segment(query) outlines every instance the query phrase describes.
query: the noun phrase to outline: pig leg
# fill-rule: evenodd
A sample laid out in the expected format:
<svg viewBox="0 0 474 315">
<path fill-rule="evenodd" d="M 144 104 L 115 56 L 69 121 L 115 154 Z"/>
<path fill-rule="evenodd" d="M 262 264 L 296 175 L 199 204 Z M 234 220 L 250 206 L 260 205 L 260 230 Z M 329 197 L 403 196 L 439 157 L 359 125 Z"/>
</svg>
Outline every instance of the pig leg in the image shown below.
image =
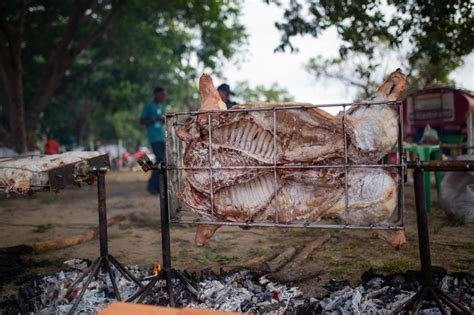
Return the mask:
<svg viewBox="0 0 474 315">
<path fill-rule="evenodd" d="M 379 238 L 388 242 L 390 246 L 397 250 L 398 250 L 406 243 L 406 239 L 404 231 L 398 230 L 379 230 L 375 232 L 375 235 Z"/>
<path fill-rule="evenodd" d="M 198 225 L 195 236 L 195 244 L 198 246 L 202 246 L 206 244 L 212 237 L 216 231 L 217 229 L 221 227 L 221 225 L 211 225 L 201 224 L 203 225 Z"/>
</svg>

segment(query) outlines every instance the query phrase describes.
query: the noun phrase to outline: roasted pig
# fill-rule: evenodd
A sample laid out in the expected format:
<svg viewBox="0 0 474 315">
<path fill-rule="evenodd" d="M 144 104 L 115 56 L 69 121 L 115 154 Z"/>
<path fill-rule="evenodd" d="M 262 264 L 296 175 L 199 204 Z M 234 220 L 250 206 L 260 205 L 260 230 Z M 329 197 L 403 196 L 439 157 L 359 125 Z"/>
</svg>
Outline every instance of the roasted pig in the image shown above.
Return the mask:
<svg viewBox="0 0 474 315">
<path fill-rule="evenodd" d="M 397 204 L 397 180 L 387 171 L 381 168 L 351 168 L 346 171 L 343 166 L 345 161 L 350 164 L 376 164 L 395 145 L 398 138 L 398 113 L 391 105 L 353 106 L 343 115 L 334 116 L 318 108 L 271 110 L 272 106 L 305 105 L 300 103 L 287 104 L 257 103 L 233 106 L 240 109 L 270 106 L 270 110 L 242 112 L 226 111 L 209 75 L 203 75 L 200 81 L 201 111 L 219 110 L 210 114 L 206 113 L 196 115 L 177 130 L 177 135 L 186 145 L 183 161 L 185 167 L 201 167 L 205 169 L 188 170 L 179 197 L 189 208 L 205 218 L 221 221 L 244 222 L 275 222 L 288 224 L 298 222 L 316 223 L 327 217 L 335 217 L 348 224 L 381 224 L 389 221 L 394 214 Z M 395 101 L 405 89 L 406 76 L 398 69 L 391 74 L 385 82 L 368 101 L 373 102 Z M 210 239 L 218 226 L 200 225 L 196 234 L 196 244 L 203 245 Z M 398 247 L 406 241 L 400 230 L 381 234 L 393 247 Z M 325 166 L 320 168 L 303 167 L 316 165 Z M 209 135 L 213 145 L 209 149 Z M 209 169 L 212 165 L 212 183 Z M 274 165 L 281 166 L 274 172 Z M 345 193 L 347 184 L 347 198 Z"/>
</svg>

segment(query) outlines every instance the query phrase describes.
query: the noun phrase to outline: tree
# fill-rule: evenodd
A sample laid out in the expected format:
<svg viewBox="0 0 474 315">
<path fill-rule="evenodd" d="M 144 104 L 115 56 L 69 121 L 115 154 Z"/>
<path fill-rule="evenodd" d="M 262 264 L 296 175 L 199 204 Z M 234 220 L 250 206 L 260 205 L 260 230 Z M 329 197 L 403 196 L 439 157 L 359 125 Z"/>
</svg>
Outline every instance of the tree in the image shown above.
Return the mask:
<svg viewBox="0 0 474 315">
<path fill-rule="evenodd" d="M 1 40 L 0 45 L 1 81 L 5 98 L 2 103 L 9 119 L 9 134 L 15 138 L 14 146 L 17 151 L 22 152 L 27 150 L 28 140 L 32 146 L 32 128 L 37 122 L 39 114 L 43 111 L 56 90 L 66 71 L 72 64 L 77 56 L 106 32 L 112 20 L 116 13 L 120 3 L 110 3 L 106 1 L 95 3 L 91 1 L 75 1 L 71 6 L 65 5 L 50 4 L 45 6 L 23 0 L 19 4 L 15 1 L 8 1 L 0 10 Z M 30 95 L 24 93 L 23 78 L 23 59 L 30 57 L 27 53 L 36 52 L 37 47 L 31 47 L 29 39 L 33 36 L 37 36 L 51 32 L 57 36 L 59 29 L 58 24 L 62 24 L 62 36 L 55 40 L 41 72 L 37 85 Z M 57 21 L 52 20 L 50 25 L 35 21 L 39 14 L 35 12 L 43 12 L 43 18 L 51 18 L 54 13 L 57 17 Z M 81 25 L 87 25 L 88 32 L 79 32 Z M 62 22 L 64 16 L 68 16 L 67 22 Z M 44 58 L 44 54 L 35 56 Z M 27 18 L 32 20 L 27 23 Z M 68 15 L 63 13 L 70 11 Z M 25 50 L 29 51 L 23 54 Z"/>
<path fill-rule="evenodd" d="M 268 87 L 266 87 L 263 85 L 258 85 L 252 88 L 247 81 L 240 81 L 236 83 L 236 87 L 233 89 L 238 99 L 244 102 L 288 102 L 293 101 L 293 97 L 289 94 L 288 90 L 280 86 L 276 83 L 274 83 Z"/>
<path fill-rule="evenodd" d="M 223 59 L 231 57 L 246 38 L 244 28 L 237 22 L 240 8 L 237 1 L 222 2 L 218 0 L 194 1 L 177 0 L 160 2 L 143 0 L 133 1 L 110 0 L 40 1 L 23 1 L 9 0 L 0 5 L 0 114 L 2 121 L 0 132 L 4 145 L 12 146 L 20 153 L 35 146 L 35 132 L 45 113 L 65 112 L 62 116 L 70 119 L 66 111 L 73 109 L 73 115 L 81 108 L 87 122 L 89 113 L 87 108 L 112 107 L 106 111 L 109 115 L 118 104 L 103 103 L 114 99 L 124 101 L 127 107 L 131 102 L 121 90 L 125 85 L 143 96 L 143 90 L 138 84 L 152 81 L 175 82 L 191 75 L 195 67 L 185 64 L 185 60 L 197 60 L 201 67 L 213 68 Z"/>
<path fill-rule="evenodd" d="M 331 59 L 313 59 L 307 67 L 316 75 L 335 78 L 362 88 L 365 95 L 371 89 L 373 72 L 381 65 L 381 60 L 376 58 L 381 49 L 399 53 L 398 61 L 405 60 L 402 64 L 408 72 L 411 83 L 420 87 L 449 83 L 448 74 L 461 65 L 464 57 L 473 51 L 474 43 L 468 39 L 474 37 L 473 1 L 428 1 L 416 0 L 412 1 L 390 0 L 386 2 L 377 0 L 343 1 L 313 0 L 303 1 L 293 0 L 285 7 L 283 22 L 277 22 L 276 26 L 282 33 L 281 44 L 277 47 L 277 51 L 297 51 L 291 39 L 300 35 L 310 35 L 317 38 L 321 33 L 330 28 L 336 29 L 342 44 L 339 49 L 339 56 Z M 345 70 L 349 63 L 356 71 L 349 74 Z M 278 1 L 267 1 L 280 5 Z M 362 57 L 363 62 L 355 60 Z"/>
</svg>

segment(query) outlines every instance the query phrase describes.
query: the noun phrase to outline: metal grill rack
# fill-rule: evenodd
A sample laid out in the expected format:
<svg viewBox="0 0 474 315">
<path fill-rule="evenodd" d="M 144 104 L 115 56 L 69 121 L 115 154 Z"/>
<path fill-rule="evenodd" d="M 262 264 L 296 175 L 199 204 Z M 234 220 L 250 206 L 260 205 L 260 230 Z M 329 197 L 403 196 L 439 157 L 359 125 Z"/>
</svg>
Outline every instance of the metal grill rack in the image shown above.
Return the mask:
<svg viewBox="0 0 474 315">
<path fill-rule="evenodd" d="M 80 184 L 96 177 L 95 172 L 100 169 L 105 170 L 110 169 L 108 154 L 94 157 L 78 161 L 47 170 L 43 171 L 36 171 L 25 168 L 10 167 L 8 166 L 0 165 L 0 168 L 14 168 L 23 171 L 31 172 L 43 178 L 45 184 L 32 184 L 29 188 L 29 193 L 54 191 L 58 191 L 72 185 L 80 185 Z M 41 155 L 34 155 L 28 156 L 23 155 L 7 158 L 0 158 L 0 162 L 7 162 L 12 160 L 36 158 L 43 156 Z M 8 192 L 8 187 L 4 187 L 0 185 L 0 192 Z"/>
<path fill-rule="evenodd" d="M 107 216 L 105 175 L 110 168 L 109 158 L 107 154 L 68 164 L 42 172 L 37 173 L 47 179 L 47 184 L 43 185 L 35 185 L 30 187 L 29 193 L 48 191 L 58 191 L 70 185 L 78 185 L 83 182 L 95 178 L 97 182 L 98 210 L 100 255 L 84 273 L 79 276 L 69 288 L 65 295 L 67 297 L 73 297 L 74 303 L 67 314 L 74 314 L 85 292 L 93 279 L 101 272 L 110 278 L 117 300 L 121 301 L 121 298 L 112 267 L 130 281 L 136 283 L 139 287 L 143 287 L 142 283 L 108 252 Z M 77 296 L 72 296 L 72 291 L 82 284 Z M 6 191 L 6 187 L 0 187 L 0 191 Z M 24 158 L 24 156 L 12 158 L 13 159 L 20 158 Z"/>
<path fill-rule="evenodd" d="M 166 167 L 170 218 L 172 222 L 179 223 L 230 225 L 253 227 L 293 227 L 339 229 L 374 229 L 392 230 L 403 229 L 404 224 L 403 211 L 403 195 L 404 191 L 403 182 L 406 166 L 402 154 L 398 154 L 396 164 L 383 164 L 381 160 L 371 164 L 358 164 L 351 162 L 348 156 L 348 134 L 346 130 L 346 117 L 351 106 L 389 106 L 397 112 L 398 120 L 398 138 L 397 142 L 398 152 L 403 152 L 402 132 L 403 128 L 403 116 L 401 102 L 374 102 L 370 103 L 350 103 L 323 105 L 314 105 L 308 104 L 300 105 L 269 107 L 254 107 L 225 110 L 226 115 L 242 113 L 262 112 L 273 119 L 273 165 L 248 165 L 220 166 L 212 165 L 213 129 L 214 114 L 223 113 L 218 111 L 196 112 L 179 112 L 166 114 Z M 302 222 L 284 223 L 278 221 L 279 205 L 276 197 L 274 201 L 275 220 L 271 222 L 232 222 L 221 220 L 215 216 L 214 193 L 214 181 L 213 174 L 217 171 L 248 169 L 261 170 L 270 168 L 273 172 L 274 193 L 278 191 L 278 171 L 286 169 L 297 169 L 301 170 L 316 169 L 342 170 L 344 175 L 344 185 L 345 211 L 348 212 L 349 195 L 347 179 L 349 173 L 353 170 L 371 168 L 384 169 L 396 174 L 395 178 L 397 185 L 397 208 L 389 223 L 359 224 L 349 224 L 332 219 L 324 219 L 319 222 Z M 281 111 L 306 111 L 313 108 L 330 108 L 341 107 L 341 124 L 344 140 L 343 154 L 341 161 L 331 162 L 326 164 L 316 163 L 282 164 L 277 162 L 277 137 L 279 128 L 278 124 L 277 113 Z M 207 166 L 184 166 L 183 159 L 186 144 L 177 137 L 177 129 L 184 125 L 185 121 L 197 115 L 207 117 L 208 129 L 208 155 L 209 161 Z M 181 191 L 187 171 L 207 171 L 211 180 L 209 193 L 211 206 L 211 212 L 209 217 L 199 217 L 191 212 L 176 195 Z"/>
<path fill-rule="evenodd" d="M 403 185 L 406 178 L 406 169 L 414 169 L 414 182 L 421 271 L 421 285 L 419 291 L 392 313 L 396 314 L 404 310 L 411 311 L 418 315 L 425 300 L 430 300 L 434 301 L 442 314 L 448 314 L 447 305 L 454 314 L 471 314 L 465 306 L 451 298 L 433 283 L 428 224 L 424 194 L 424 186 L 423 175 L 424 171 L 452 171 L 465 172 L 474 170 L 474 161 L 416 161 L 407 163 L 403 152 L 402 133 L 402 108 L 400 102 L 388 102 L 390 103 L 316 105 L 281 108 L 262 108 L 230 110 L 230 112 L 273 111 L 274 135 L 276 130 L 276 111 L 298 108 L 302 110 L 306 108 L 317 107 L 343 106 L 342 123 L 345 124 L 346 108 L 352 105 L 372 106 L 383 105 L 394 105 L 398 112 L 398 160 L 396 164 L 386 164 L 356 165 L 348 163 L 347 136 L 344 125 L 344 163 L 324 166 L 343 168 L 345 176 L 345 207 L 347 212 L 348 199 L 347 186 L 347 178 L 348 170 L 354 168 L 396 168 L 398 175 L 398 217 L 393 224 L 387 225 L 314 224 L 308 223 L 299 224 L 263 223 L 256 223 L 194 220 L 182 217 L 183 213 L 188 213 L 176 197 L 176 193 L 182 188 L 183 173 L 189 170 L 199 170 L 203 168 L 192 167 L 184 168 L 183 159 L 184 146 L 176 136 L 176 129 L 183 124 L 185 119 L 195 115 L 207 115 L 209 135 L 209 148 L 212 148 L 212 115 L 217 112 L 212 111 L 208 112 L 172 113 L 166 115 L 166 142 L 167 146 L 166 161 L 157 161 L 155 165 L 146 157 L 138 162 L 145 172 L 150 171 L 158 171 L 161 175 L 161 227 L 164 270 L 146 286 L 138 291 L 129 301 L 140 297 L 139 302 L 149 295 L 160 279 L 165 279 L 168 293 L 170 297 L 170 305 L 173 306 L 173 275 L 186 283 L 190 292 L 195 295 L 195 291 L 187 279 L 171 266 L 170 220 L 180 223 L 215 224 L 223 225 L 322 228 L 345 229 L 402 229 L 404 224 L 403 201 Z M 212 172 L 218 168 L 209 166 L 203 170 L 208 170 L 212 179 Z M 275 175 L 278 166 L 274 161 L 272 168 Z M 322 167 L 318 165 L 305 165 L 305 167 Z"/>
</svg>

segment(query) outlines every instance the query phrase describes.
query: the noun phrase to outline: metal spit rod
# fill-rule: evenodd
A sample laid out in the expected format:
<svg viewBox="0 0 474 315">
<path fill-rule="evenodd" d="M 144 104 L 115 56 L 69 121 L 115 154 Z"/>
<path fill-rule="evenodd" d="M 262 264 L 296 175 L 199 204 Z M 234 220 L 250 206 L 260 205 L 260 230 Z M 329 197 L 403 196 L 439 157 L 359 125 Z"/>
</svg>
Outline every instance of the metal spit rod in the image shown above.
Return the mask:
<svg viewBox="0 0 474 315">
<path fill-rule="evenodd" d="M 276 111 L 274 107 L 272 114 L 273 120 L 273 140 L 272 144 L 274 148 L 273 149 L 273 163 L 274 185 L 274 198 L 273 198 L 275 202 L 275 223 L 278 224 L 279 222 L 279 212 L 280 208 L 277 196 L 278 190 L 278 178 L 276 170 L 277 170 L 276 166 L 277 166 L 276 158 L 277 154 L 276 137 L 277 126 Z"/>
<path fill-rule="evenodd" d="M 214 166 L 210 169 L 217 170 L 223 170 L 246 169 L 277 169 L 327 169 L 340 168 L 344 169 L 346 168 L 351 169 L 382 168 L 386 169 L 391 168 L 397 168 L 404 167 L 404 164 L 360 164 L 356 165 L 346 164 L 338 164 L 316 165 L 286 165 L 259 165 L 237 166 Z M 173 167 L 172 170 L 209 170 L 210 168 L 206 166 L 201 167 L 197 166 L 193 166 L 189 167 Z"/>
<path fill-rule="evenodd" d="M 344 104 L 343 109 L 343 113 L 342 122 L 344 141 L 344 190 L 345 199 L 344 201 L 345 211 L 347 214 L 349 202 L 348 189 L 348 172 L 347 168 L 348 160 L 347 143 L 346 122 L 346 107 Z"/>
<path fill-rule="evenodd" d="M 404 184 L 403 182 L 405 174 L 406 169 L 404 164 L 405 158 L 404 160 L 403 139 L 403 110 L 403 106 L 399 105 L 398 108 L 398 149 L 399 147 L 398 154 L 398 164 L 401 165 L 398 169 L 399 171 L 398 176 L 399 174 L 398 189 L 398 214 L 399 216 L 396 221 L 400 221 L 403 226 L 405 223 L 405 215 L 403 210 L 404 200 Z"/>
<path fill-rule="evenodd" d="M 251 112 L 262 111 L 268 111 L 273 110 L 278 111 L 283 110 L 292 110 L 299 109 L 303 110 L 313 108 L 319 108 L 353 106 L 363 106 L 367 107 L 374 106 L 383 106 L 387 105 L 392 106 L 400 106 L 402 102 L 398 101 L 385 101 L 381 102 L 367 102 L 349 103 L 327 104 L 319 104 L 301 103 L 303 104 L 290 103 L 295 105 L 270 106 L 264 107 L 255 107 L 241 108 L 229 109 L 224 111 L 220 110 L 197 111 L 183 112 L 172 112 L 164 114 L 166 117 L 179 116 L 189 116 L 202 115 L 216 113 L 220 114 L 225 113 Z"/>
<path fill-rule="evenodd" d="M 462 161 L 458 160 L 451 160 L 439 161 L 435 160 L 431 161 L 423 161 L 417 160 L 415 161 L 411 161 L 407 162 L 407 168 L 412 169 L 421 169 L 425 171 L 447 171 L 445 172 L 454 171 L 459 171 L 474 172 L 474 160 L 466 160 Z"/>
<path fill-rule="evenodd" d="M 237 226 L 260 227 L 271 227 L 294 228 L 303 228 L 336 229 L 345 229 L 368 230 L 404 230 L 404 225 L 388 224 L 381 225 L 379 224 L 360 225 L 346 224 L 340 224 L 308 223 L 295 223 L 287 224 L 283 223 L 263 222 L 243 222 L 221 221 L 216 221 L 201 219 L 181 219 L 172 219 L 173 223 L 190 224 L 222 225 L 227 226 Z"/>
</svg>

